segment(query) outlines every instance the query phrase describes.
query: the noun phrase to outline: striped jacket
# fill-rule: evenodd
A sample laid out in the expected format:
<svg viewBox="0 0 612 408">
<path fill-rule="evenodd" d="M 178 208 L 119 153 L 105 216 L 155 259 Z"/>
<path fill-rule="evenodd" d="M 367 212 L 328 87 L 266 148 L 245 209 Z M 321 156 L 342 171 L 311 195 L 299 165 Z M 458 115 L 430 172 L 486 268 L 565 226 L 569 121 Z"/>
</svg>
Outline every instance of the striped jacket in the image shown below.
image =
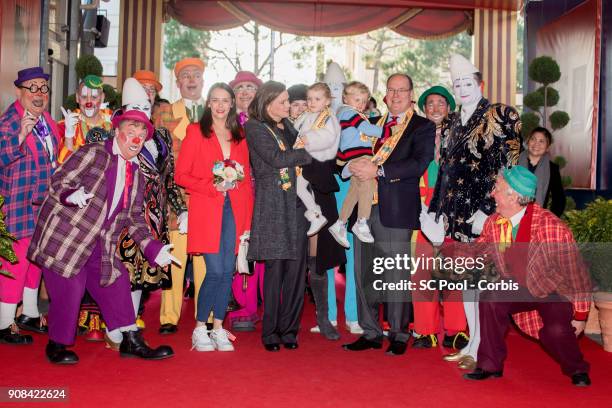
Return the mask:
<svg viewBox="0 0 612 408">
<path fill-rule="evenodd" d="M 67 278 L 77 275 L 90 256 L 97 240 L 101 241 L 102 252 L 101 261 L 101 286 L 111 285 L 125 271 L 117 247 L 122 229 L 127 228 L 129 235 L 136 241 L 151 265 L 156 266 L 154 260 L 164 244 L 153 239 L 143 216 L 143 194 L 145 182 L 140 170 L 136 170 L 129 193 L 128 208 L 124 207 L 121 199 L 113 215 L 107 219 L 107 212 L 111 205 L 117 176 L 118 156 L 112 153 L 112 138 L 102 143 L 87 144 L 74 152 L 52 177 L 48 196 L 43 203 L 37 225 L 28 250 L 28 259 Z M 95 195 L 83 209 L 66 202 L 66 198 L 81 186 L 88 192 Z"/>
<path fill-rule="evenodd" d="M 40 139 L 31 132 L 20 146 L 18 136 L 21 126 L 21 120 L 24 114 L 24 110 L 20 103 L 16 100 L 0 118 L 0 193 L 5 199 L 3 210 L 8 231 L 13 234 L 19 239 L 31 236 L 34 231 L 38 208 L 47 194 L 49 179 L 53 171 L 52 165 Z M 51 129 L 54 150 L 53 157 L 57 159 L 59 140 L 59 135 L 56 124 L 48 113 L 44 112 L 43 116 Z"/>
<path fill-rule="evenodd" d="M 391 126 L 380 127 L 370 123 L 367 117 L 348 105 L 342 105 L 339 109 L 337 115 L 341 130 L 338 154 L 337 156 L 339 165 L 343 165 L 350 160 L 363 156 L 373 155 L 373 146 L 372 139 L 385 138 L 391 134 Z"/>
</svg>

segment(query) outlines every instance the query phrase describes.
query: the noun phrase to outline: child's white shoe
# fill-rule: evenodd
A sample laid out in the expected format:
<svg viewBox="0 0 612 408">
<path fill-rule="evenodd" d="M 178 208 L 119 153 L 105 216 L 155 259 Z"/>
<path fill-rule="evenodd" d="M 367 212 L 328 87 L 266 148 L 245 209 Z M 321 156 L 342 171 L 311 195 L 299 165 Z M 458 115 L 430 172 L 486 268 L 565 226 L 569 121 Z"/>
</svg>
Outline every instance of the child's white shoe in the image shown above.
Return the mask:
<svg viewBox="0 0 612 408">
<path fill-rule="evenodd" d="M 320 329 L 318 325 L 314 326 L 315 327 L 310 328 L 310 332 L 313 333 L 320 333 Z M 330 322 L 336 329 L 337 327 L 337 321 L 334 321 L 330 320 Z"/>
<path fill-rule="evenodd" d="M 230 339 L 235 337 L 225 329 L 218 329 L 216 330 L 212 330 L 210 334 L 210 339 L 213 347 L 219 351 L 235 351 Z"/>
<path fill-rule="evenodd" d="M 348 249 L 350 246 L 349 242 L 347 238 L 347 228 L 345 222 L 344 224 L 339 218 L 328 230 L 332 236 L 339 244 Z"/>
<path fill-rule="evenodd" d="M 367 223 L 367 219 L 361 218 L 353 225 L 352 230 L 353 234 L 361 241 L 365 243 L 374 243 L 374 238 L 371 233 L 370 229 Z"/>
<path fill-rule="evenodd" d="M 352 334 L 364 334 L 363 330 L 359 325 L 357 321 L 348 321 L 347 319 L 346 324 L 346 329 Z"/>
<path fill-rule="evenodd" d="M 322 215 L 320 211 L 307 210 L 305 213 L 305 216 L 310 223 L 310 227 L 306 234 L 310 237 L 317 234 L 328 222 L 327 218 Z"/>
</svg>

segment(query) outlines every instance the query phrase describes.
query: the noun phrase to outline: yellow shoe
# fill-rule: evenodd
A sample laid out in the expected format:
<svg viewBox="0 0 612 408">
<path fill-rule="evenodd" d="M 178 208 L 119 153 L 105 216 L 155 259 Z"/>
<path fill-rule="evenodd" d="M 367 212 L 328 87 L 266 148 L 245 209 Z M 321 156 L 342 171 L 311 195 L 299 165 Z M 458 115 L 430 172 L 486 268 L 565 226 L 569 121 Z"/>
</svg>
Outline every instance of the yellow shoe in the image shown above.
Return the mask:
<svg viewBox="0 0 612 408">
<path fill-rule="evenodd" d="M 466 356 L 459 362 L 458 366 L 459 368 L 472 371 L 476 369 L 476 361 L 470 356 Z"/>
<path fill-rule="evenodd" d="M 145 329 L 146 326 L 144 321 L 142 319 L 140 315 L 138 315 L 136 320 L 136 324 L 139 329 Z"/>
<path fill-rule="evenodd" d="M 443 360 L 449 362 L 458 362 L 467 357 L 459 352 L 455 352 L 455 353 L 448 354 L 444 356 L 443 355 Z"/>
</svg>

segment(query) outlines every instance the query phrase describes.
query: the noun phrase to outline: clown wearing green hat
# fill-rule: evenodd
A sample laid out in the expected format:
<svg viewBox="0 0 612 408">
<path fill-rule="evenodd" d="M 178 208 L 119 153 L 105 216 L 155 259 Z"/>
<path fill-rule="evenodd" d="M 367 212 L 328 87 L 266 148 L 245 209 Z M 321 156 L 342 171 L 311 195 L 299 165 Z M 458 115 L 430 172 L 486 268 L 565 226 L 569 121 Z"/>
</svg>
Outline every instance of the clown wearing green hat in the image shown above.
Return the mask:
<svg viewBox="0 0 612 408">
<path fill-rule="evenodd" d="M 475 370 L 463 376 L 469 380 L 482 380 L 503 376 L 503 369 L 507 354 L 505 336 L 512 319 L 524 333 L 539 340 L 545 351 L 560 364 L 562 373 L 571 378 L 572 385 L 581 386 L 590 386 L 589 367 L 580 350 L 577 338 L 584 330 L 589 312 L 591 284 L 585 267 L 580 258 L 577 246 L 571 231 L 566 224 L 552 213 L 534 202 L 537 188 L 537 177 L 523 166 L 517 165 L 501 170 L 497 175 L 495 184 L 490 194 L 495 203 L 495 213 L 487 217 L 481 234 L 475 241 L 475 245 L 464 246 L 452 256 L 481 256 L 494 265 L 501 278 L 499 282 L 512 283 L 507 288 L 489 287 L 481 294 L 479 303 L 480 339 Z M 420 217 L 422 230 L 433 242 L 443 242 L 445 234 L 445 226 L 424 214 Z M 442 252 L 447 253 L 443 245 Z"/>
<path fill-rule="evenodd" d="M 63 163 L 70 154 L 86 143 L 86 136 L 89 130 L 97 127 L 109 131 L 112 127 L 111 122 L 112 110 L 104 108 L 102 106 L 105 96 L 103 89 L 103 80 L 99 76 L 93 75 L 88 75 L 80 81 L 76 94 L 76 100 L 80 108 L 74 111 L 61 107 L 64 120 L 58 122 L 58 127 L 60 131 L 62 139 L 62 143 L 58 159 L 59 163 Z"/>
<path fill-rule="evenodd" d="M 461 350 L 467 343 L 469 338 L 466 332 L 466 319 L 462 303 L 447 293 L 441 294 L 437 291 L 419 291 L 414 295 L 417 301 L 413 301 L 414 315 L 414 328 L 418 336 L 413 343 L 412 348 L 433 348 L 438 346 L 438 339 L 437 335 L 441 326 L 444 331 L 444 338 L 442 342 L 443 347 Z M 434 157 L 420 181 L 421 200 L 428 207 L 433 196 L 439 170 L 440 153 L 448 136 L 450 124 L 455 114 L 455 100 L 449 91 L 443 86 L 436 85 L 423 92 L 418 100 L 418 106 L 428 119 L 436 124 L 436 131 Z M 422 232 L 417 232 L 414 238 L 415 244 L 419 253 L 433 253 L 431 245 Z M 431 272 L 424 267 L 416 271 L 417 277 L 416 281 L 431 279 Z M 444 313 L 443 325 L 440 324 L 443 309 Z"/>
</svg>

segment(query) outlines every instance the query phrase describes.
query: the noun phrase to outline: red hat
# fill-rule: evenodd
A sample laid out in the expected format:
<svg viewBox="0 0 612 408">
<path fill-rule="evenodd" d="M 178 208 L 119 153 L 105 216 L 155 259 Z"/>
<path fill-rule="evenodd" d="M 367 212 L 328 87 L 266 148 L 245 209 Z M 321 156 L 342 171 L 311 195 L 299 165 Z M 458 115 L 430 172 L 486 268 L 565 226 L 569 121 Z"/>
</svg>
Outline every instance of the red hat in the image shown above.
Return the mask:
<svg viewBox="0 0 612 408">
<path fill-rule="evenodd" d="M 262 82 L 255 74 L 249 71 L 239 71 L 236 75 L 236 76 L 229 84 L 229 85 L 232 89 L 238 84 L 242 82 L 251 82 L 258 86 L 256 87 L 261 87 L 263 83 Z"/>
<path fill-rule="evenodd" d="M 146 140 L 150 140 L 153 136 L 154 130 L 153 126 L 151 122 L 144 112 L 137 110 L 128 110 L 114 116 L 112 120 L 112 124 L 114 128 L 118 128 L 121 122 L 125 120 L 132 120 L 140 122 L 145 124 L 147 129 L 147 136 Z"/>
</svg>

